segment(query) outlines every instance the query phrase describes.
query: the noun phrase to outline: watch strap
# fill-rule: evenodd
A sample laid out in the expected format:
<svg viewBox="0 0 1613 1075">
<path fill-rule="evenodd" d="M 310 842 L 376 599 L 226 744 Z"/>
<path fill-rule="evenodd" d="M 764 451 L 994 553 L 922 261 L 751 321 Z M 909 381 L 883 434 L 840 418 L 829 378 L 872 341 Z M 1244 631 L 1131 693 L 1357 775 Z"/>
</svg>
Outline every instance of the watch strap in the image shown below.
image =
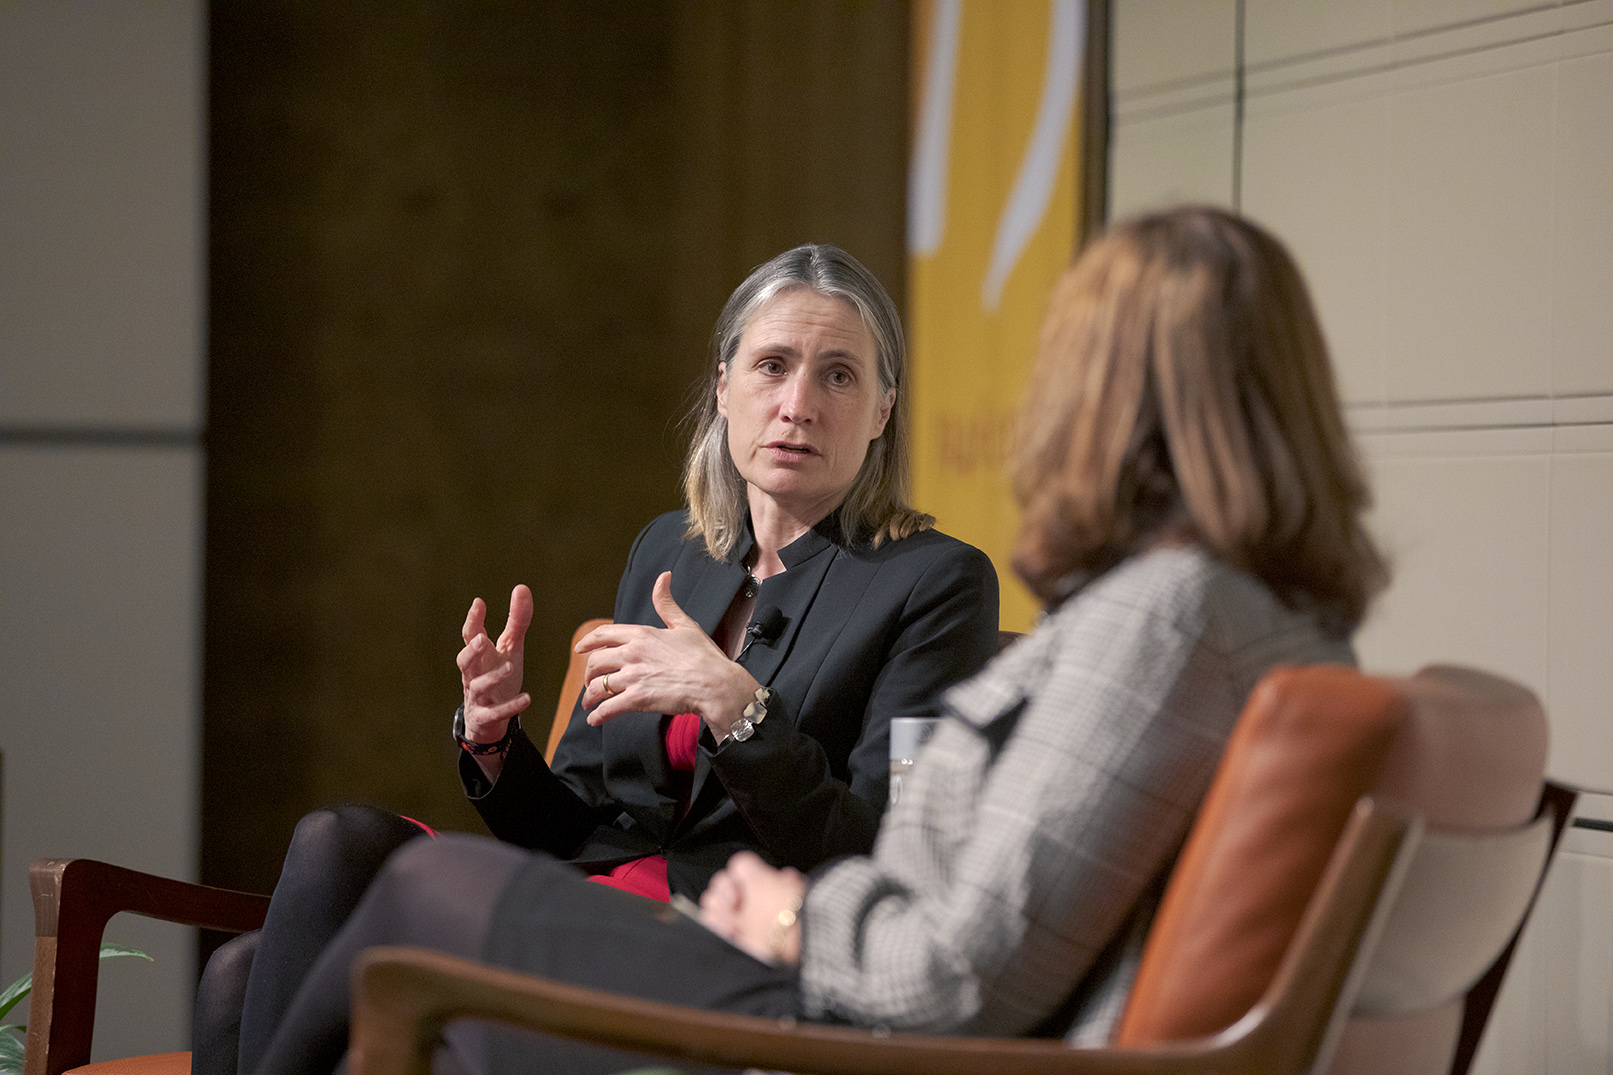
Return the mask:
<svg viewBox="0 0 1613 1075">
<path fill-rule="evenodd" d="M 463 705 L 456 711 L 453 728 L 453 737 L 463 750 L 475 756 L 503 755 L 507 753 L 520 726 L 518 715 L 510 719 L 500 740 L 490 743 L 480 743 L 467 739 Z"/>
</svg>

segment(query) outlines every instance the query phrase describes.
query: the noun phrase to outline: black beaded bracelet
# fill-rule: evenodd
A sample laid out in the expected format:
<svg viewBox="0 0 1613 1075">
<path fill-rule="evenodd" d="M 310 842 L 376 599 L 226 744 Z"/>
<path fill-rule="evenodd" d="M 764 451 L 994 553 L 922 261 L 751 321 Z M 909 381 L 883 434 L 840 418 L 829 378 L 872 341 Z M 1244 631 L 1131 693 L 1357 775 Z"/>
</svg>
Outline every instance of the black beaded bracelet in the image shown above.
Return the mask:
<svg viewBox="0 0 1613 1075">
<path fill-rule="evenodd" d="M 456 711 L 453 728 L 453 737 L 463 750 L 475 756 L 503 755 L 507 753 L 513 741 L 513 736 L 519 728 L 519 715 L 511 718 L 501 739 L 492 743 L 479 743 L 467 739 L 463 705 Z"/>
</svg>

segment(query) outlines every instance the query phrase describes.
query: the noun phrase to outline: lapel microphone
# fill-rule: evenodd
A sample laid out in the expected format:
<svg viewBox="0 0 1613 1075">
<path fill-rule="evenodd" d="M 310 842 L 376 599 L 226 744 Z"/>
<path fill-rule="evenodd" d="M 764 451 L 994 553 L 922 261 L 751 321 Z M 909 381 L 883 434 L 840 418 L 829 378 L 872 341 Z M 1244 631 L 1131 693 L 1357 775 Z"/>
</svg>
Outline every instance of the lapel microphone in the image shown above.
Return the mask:
<svg viewBox="0 0 1613 1075">
<path fill-rule="evenodd" d="M 785 618 L 779 608 L 774 606 L 762 612 L 748 624 L 745 630 L 745 641 L 736 661 L 742 659 L 754 643 L 759 641 L 766 645 L 770 645 L 778 639 L 784 626 Z"/>
</svg>

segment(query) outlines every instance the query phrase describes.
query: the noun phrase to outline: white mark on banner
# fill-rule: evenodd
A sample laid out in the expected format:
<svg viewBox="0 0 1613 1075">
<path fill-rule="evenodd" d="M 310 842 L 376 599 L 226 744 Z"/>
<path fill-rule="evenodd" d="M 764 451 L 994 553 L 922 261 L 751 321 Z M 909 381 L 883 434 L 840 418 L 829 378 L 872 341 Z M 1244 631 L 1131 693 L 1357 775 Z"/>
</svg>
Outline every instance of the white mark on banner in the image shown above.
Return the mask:
<svg viewBox="0 0 1613 1075">
<path fill-rule="evenodd" d="M 1070 132 L 1085 30 L 1078 0 L 1054 0 L 1049 35 L 1048 58 L 1037 116 L 1030 143 L 996 233 L 991 262 L 982 290 L 982 307 L 989 312 L 998 309 L 1008 277 L 1048 210 L 1064 142 Z"/>
<path fill-rule="evenodd" d="M 961 23 L 962 0 L 937 0 L 924 83 L 914 155 L 909 176 L 907 237 L 909 254 L 929 255 L 939 248 L 944 230 L 948 161 Z"/>
</svg>

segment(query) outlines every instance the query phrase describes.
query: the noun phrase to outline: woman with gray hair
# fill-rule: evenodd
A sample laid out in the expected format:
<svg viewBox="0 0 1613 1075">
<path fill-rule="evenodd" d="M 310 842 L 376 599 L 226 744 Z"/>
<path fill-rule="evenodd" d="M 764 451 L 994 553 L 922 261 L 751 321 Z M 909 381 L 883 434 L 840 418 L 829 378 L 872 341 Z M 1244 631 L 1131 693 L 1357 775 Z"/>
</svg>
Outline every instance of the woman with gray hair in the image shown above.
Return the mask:
<svg viewBox="0 0 1613 1075">
<path fill-rule="evenodd" d="M 753 271 L 727 301 L 715 329 L 707 388 L 697 403 L 684 479 L 688 509 L 659 517 L 638 536 L 618 591 L 614 622 L 583 638 L 587 684 L 550 767 L 519 730 L 521 637 L 530 616 L 531 595 L 517 586 L 506 630 L 496 644 L 485 631 L 485 606 L 474 601 L 464 629 L 460 768 L 467 794 L 500 839 L 576 863 L 601 881 L 664 901 L 674 892 L 694 898 L 735 851 L 751 848 L 778 865 L 807 870 L 832 857 L 868 851 L 888 794 L 890 719 L 934 716 L 937 691 L 980 667 L 996 649 L 997 578 L 982 552 L 930 529 L 933 519 L 909 507 L 903 331 L 893 303 L 872 274 L 836 246 L 808 244 L 783 253 Z"/>
<path fill-rule="evenodd" d="M 628 557 L 611 623 L 586 636 L 587 682 L 551 766 L 520 728 L 524 634 L 533 613 L 530 590 L 516 586 L 505 626 L 496 643 L 486 631 L 486 605 L 472 602 L 458 659 L 465 699 L 453 725 L 464 789 L 500 843 L 492 856 L 451 869 L 456 882 L 481 884 L 488 899 L 466 902 L 448 932 L 481 937 L 504 877 L 533 849 L 572 864 L 595 881 L 651 899 L 696 898 L 735 852 L 751 851 L 778 868 L 807 871 L 834 857 L 869 852 L 888 796 L 891 719 L 936 716 L 941 690 L 981 667 L 997 649 L 997 576 L 983 552 L 931 529 L 933 518 L 910 508 L 903 333 L 894 304 L 870 272 L 836 246 L 808 245 L 785 252 L 753 271 L 726 302 L 713 337 L 714 358 L 697 408 L 684 482 L 688 509 L 660 516 L 640 533 Z M 254 1071 L 296 990 L 390 852 L 421 833 L 414 823 L 362 806 L 312 813 L 299 824 L 263 931 L 225 946 L 210 964 L 197 1000 L 195 1071 Z"/>
</svg>

